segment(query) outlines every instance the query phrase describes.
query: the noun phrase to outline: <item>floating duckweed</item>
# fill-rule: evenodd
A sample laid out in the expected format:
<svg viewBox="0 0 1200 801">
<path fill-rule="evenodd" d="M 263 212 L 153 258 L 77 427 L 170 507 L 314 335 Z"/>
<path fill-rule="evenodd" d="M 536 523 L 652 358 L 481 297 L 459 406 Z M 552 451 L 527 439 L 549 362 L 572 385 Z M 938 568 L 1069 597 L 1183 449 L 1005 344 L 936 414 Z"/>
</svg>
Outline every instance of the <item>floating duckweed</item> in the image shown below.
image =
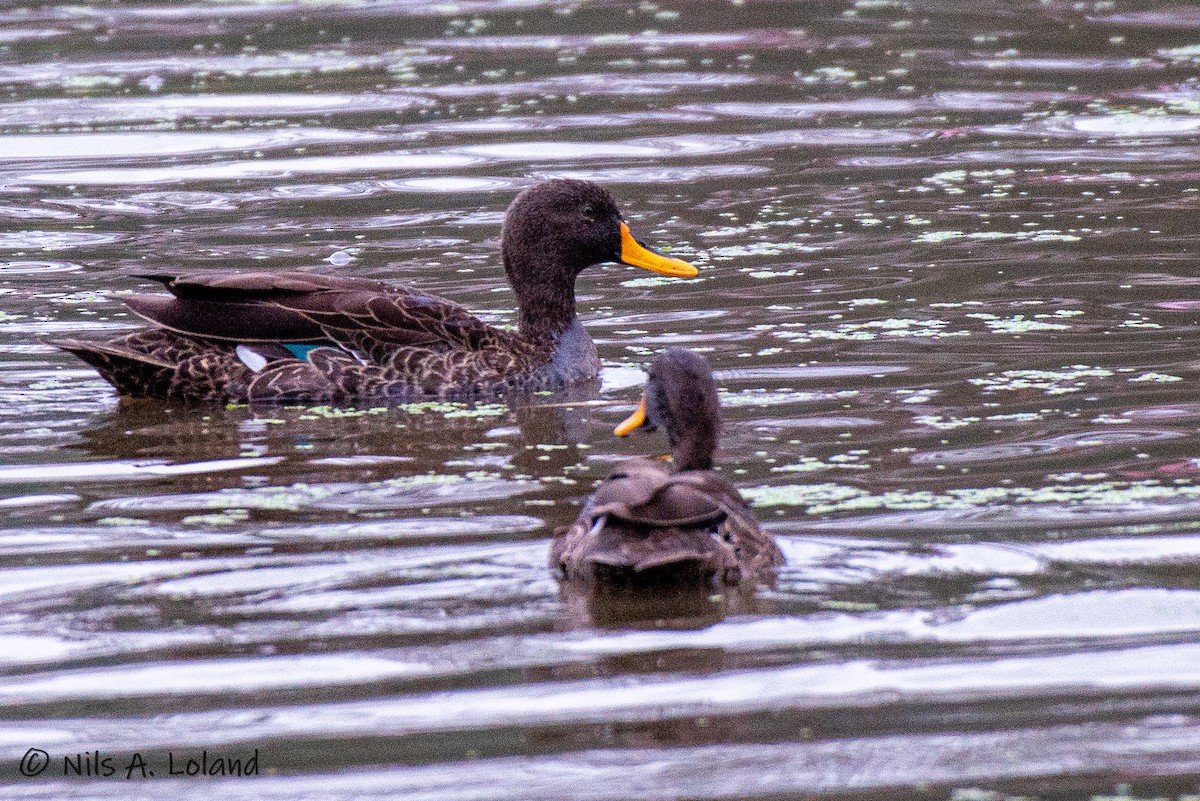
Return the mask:
<svg viewBox="0 0 1200 801">
<path fill-rule="evenodd" d="M 304 420 L 354 418 L 368 415 L 383 414 L 389 410 L 385 407 L 378 407 L 367 409 L 345 408 L 326 406 L 305 407 L 306 413 L 297 419 Z"/>
<path fill-rule="evenodd" d="M 690 280 L 694 281 L 699 279 L 695 278 L 691 279 L 684 279 L 662 276 L 650 276 L 630 279 L 621 282 L 621 286 L 632 288 L 651 288 L 676 284 L 681 280 Z"/>
<path fill-rule="evenodd" d="M 989 376 L 985 378 L 969 379 L 969 383 L 976 385 L 989 392 L 1000 391 L 1020 391 L 1030 389 L 1039 389 L 1050 395 L 1068 394 L 1081 391 L 1087 387 L 1087 378 L 1107 378 L 1114 375 L 1113 371 L 1103 368 L 1076 365 L 1053 370 L 1014 370 L 1006 371 L 998 376 Z"/>
<path fill-rule="evenodd" d="M 425 401 L 416 403 L 402 404 L 398 408 L 410 414 L 417 415 L 428 413 L 440 414 L 449 419 L 454 418 L 476 418 L 500 416 L 508 412 L 508 407 L 504 404 L 499 403 L 485 404 L 475 404 L 446 401 Z"/>
<path fill-rule="evenodd" d="M 59 295 L 49 298 L 49 303 L 73 305 L 81 305 L 112 302 L 111 293 L 104 291 L 98 291 L 88 290 Z"/>
<path fill-rule="evenodd" d="M 872 341 L 882 337 L 900 338 L 941 339 L 939 338 L 970 336 L 970 331 L 949 331 L 943 330 L 950 324 L 943 320 L 919 320 L 890 318 L 859 323 L 842 323 L 834 330 L 811 328 L 805 331 L 781 331 L 771 332 L 773 337 L 800 342 L 815 340 Z"/>
<path fill-rule="evenodd" d="M 448 419 L 455 418 L 477 418 L 501 416 L 507 413 L 509 409 L 506 404 L 483 404 L 467 408 L 461 408 L 444 413 L 444 417 Z"/>
<path fill-rule="evenodd" d="M 712 248 L 708 252 L 710 257 L 716 259 L 728 259 L 758 256 L 776 256 L 794 252 L 814 253 L 825 250 L 826 248 L 797 242 L 756 242 Z M 667 279 L 673 281 L 678 279 Z"/>
<path fill-rule="evenodd" d="M 799 461 L 794 463 L 771 468 L 771 472 L 792 473 L 803 473 L 830 470 L 865 470 L 870 469 L 869 465 L 860 462 L 858 455 L 849 454 L 832 455 L 826 463 L 813 457 L 801 457 Z"/>
<path fill-rule="evenodd" d="M 1024 315 L 1019 314 L 1006 318 L 1000 318 L 993 315 L 982 313 L 970 313 L 963 316 L 984 320 L 985 325 L 991 330 L 1002 333 L 1027 333 L 1037 331 L 1061 331 L 1070 329 L 1069 325 L 1061 323 L 1047 322 L 1040 318 L 1048 318 L 1052 315 L 1035 315 L 1033 319 L 1029 319 Z"/>
<path fill-rule="evenodd" d="M 936 415 L 922 415 L 914 418 L 914 422 L 944 431 L 968 426 L 980 421 L 980 417 L 966 417 L 962 418 L 950 416 Z"/>
<path fill-rule="evenodd" d="M 824 463 L 820 460 L 812 457 L 801 457 L 800 461 L 796 463 L 778 466 L 771 469 L 771 472 L 814 472 L 831 469 L 832 466 Z"/>
<path fill-rule="evenodd" d="M 813 70 L 811 74 L 801 78 L 801 82 L 811 84 L 818 83 L 841 84 L 849 82 L 857 77 L 857 73 L 839 66 L 831 66 L 829 67 L 819 67 Z"/>
<path fill-rule="evenodd" d="M 464 408 L 463 404 L 441 401 L 425 401 L 413 403 L 402 404 L 397 407 L 410 414 L 423 414 L 427 412 L 439 413 L 444 414 Z"/>
<path fill-rule="evenodd" d="M 1024 412 L 1022 413 L 1014 413 L 990 415 L 983 419 L 990 422 L 1034 422 L 1042 419 L 1043 414 L 1038 412 Z"/>
<path fill-rule="evenodd" d="M 933 231 L 923 233 L 914 241 L 919 243 L 930 244 L 937 244 L 942 242 L 965 237 L 965 232 L 957 231 Z"/>
<path fill-rule="evenodd" d="M 956 170 L 944 171 L 923 179 L 923 183 L 944 184 L 962 183 L 966 181 L 967 177 L 967 170 Z"/>
<path fill-rule="evenodd" d="M 866 491 L 834 484 L 820 484 L 769 486 L 742 490 L 742 494 L 752 502 L 761 506 L 808 506 L 810 514 L 818 505 L 827 506 L 867 495 Z"/>
<path fill-rule="evenodd" d="M 1171 383 L 1183 381 L 1181 377 L 1172 375 L 1153 372 L 1148 372 L 1135 377 L 1128 379 L 1128 382 Z"/>
<path fill-rule="evenodd" d="M 1083 480 L 1090 481 L 1097 481 L 1108 477 L 1108 473 L 1100 472 L 1087 474 L 1076 471 L 1064 472 L 1066 473 L 1050 474 L 1046 476 L 1047 480 L 1064 483 L 1074 481 L 1079 481 Z"/>
<path fill-rule="evenodd" d="M 821 608 L 829 611 L 856 612 L 865 612 L 874 611 L 879 608 L 877 604 L 866 602 L 840 601 L 838 600 L 825 600 L 820 603 Z"/>
<path fill-rule="evenodd" d="M 914 239 L 913 243 L 934 244 L 957 239 L 986 240 L 1011 240 L 1041 242 L 1076 242 L 1082 239 L 1079 235 L 1067 233 L 1057 229 L 1010 232 L 991 231 L 987 232 L 937 231 L 923 233 Z"/>
<path fill-rule="evenodd" d="M 1030 506 L 1051 504 L 1063 506 L 1129 510 L 1146 504 L 1200 499 L 1200 485 L 1146 481 L 1104 481 L 1036 487 L 992 487 L 956 489 L 943 492 L 896 490 L 875 494 L 864 490 L 831 483 L 799 485 L 764 486 L 742 490 L 742 494 L 760 507 L 783 506 L 806 507 L 805 513 L 812 515 L 876 511 L 962 510 L 1004 506 Z"/>
<path fill-rule="evenodd" d="M 243 519 L 248 510 L 289 513 L 318 509 L 357 513 L 391 509 L 425 507 L 449 502 L 458 503 L 504 498 L 532 490 L 537 486 L 533 481 L 500 479 L 497 472 L 477 469 L 464 475 L 426 474 L 396 478 L 364 485 L 346 482 L 310 485 L 301 483 L 279 487 L 231 488 L 206 493 L 122 498 L 97 501 L 88 508 L 92 511 L 119 514 L 154 512 L 213 512 L 217 515 L 196 514 L 184 521 L 189 523 L 222 525 Z"/>
</svg>

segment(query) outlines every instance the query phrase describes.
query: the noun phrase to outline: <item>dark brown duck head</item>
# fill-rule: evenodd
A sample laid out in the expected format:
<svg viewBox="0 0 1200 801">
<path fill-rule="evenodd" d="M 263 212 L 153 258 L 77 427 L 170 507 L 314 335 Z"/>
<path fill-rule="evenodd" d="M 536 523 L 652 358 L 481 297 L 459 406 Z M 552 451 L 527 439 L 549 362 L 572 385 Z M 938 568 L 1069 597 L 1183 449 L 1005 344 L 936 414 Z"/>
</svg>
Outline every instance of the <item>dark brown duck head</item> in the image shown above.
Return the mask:
<svg viewBox="0 0 1200 801">
<path fill-rule="evenodd" d="M 719 436 L 720 420 L 717 388 L 709 365 L 702 356 L 682 348 L 670 348 L 659 354 L 651 364 L 644 396 L 637 410 L 616 428 L 614 433 L 622 437 L 639 428 L 652 429 L 662 425 L 668 435 L 676 471 L 711 470 Z"/>
<path fill-rule="evenodd" d="M 603 262 L 619 262 L 675 277 L 694 277 L 698 270 L 687 262 L 662 255 L 639 243 L 624 222 L 613 198 L 604 188 L 593 182 L 568 179 L 553 179 L 538 184 L 520 193 L 509 206 L 504 223 L 501 246 L 504 265 L 518 302 L 520 332 L 534 340 L 555 339 L 575 321 L 575 280 L 585 268 Z"/>
</svg>

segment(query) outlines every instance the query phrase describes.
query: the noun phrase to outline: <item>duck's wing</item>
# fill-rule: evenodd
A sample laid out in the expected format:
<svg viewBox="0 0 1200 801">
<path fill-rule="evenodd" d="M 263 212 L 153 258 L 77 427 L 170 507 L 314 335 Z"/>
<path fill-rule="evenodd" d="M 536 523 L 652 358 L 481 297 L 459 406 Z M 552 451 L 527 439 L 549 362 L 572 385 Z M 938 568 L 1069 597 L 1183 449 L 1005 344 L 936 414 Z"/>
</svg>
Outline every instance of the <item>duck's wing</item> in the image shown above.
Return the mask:
<svg viewBox="0 0 1200 801">
<path fill-rule="evenodd" d="M 567 578 L 593 578 L 607 570 L 635 574 L 675 567 L 682 571 L 700 568 L 728 583 L 736 583 L 745 577 L 755 582 L 768 576 L 771 569 L 783 563 L 784 557 L 771 536 L 761 528 L 744 499 L 731 484 L 709 470 L 672 473 L 660 462 L 637 458 L 621 464 L 599 487 L 575 523 L 555 531 L 549 562 Z"/>
<path fill-rule="evenodd" d="M 602 484 L 593 495 L 591 513 L 593 519 L 605 515 L 644 526 L 702 526 L 707 523 L 718 524 L 725 516 L 720 493 L 714 494 L 709 486 L 697 477 L 712 474 L 696 473 L 672 473 L 664 463 L 644 458 L 637 458 L 622 463 Z"/>
<path fill-rule="evenodd" d="M 719 536 L 735 548 L 738 561 L 750 575 L 761 575 L 785 563 L 785 557 L 770 533 L 764 530 L 754 515 L 751 507 L 734 486 L 718 475 L 709 471 L 688 471 L 677 475 L 679 480 L 689 482 L 720 506 L 726 514 L 719 527 Z"/>
<path fill-rule="evenodd" d="M 712 536 L 726 515 L 719 504 L 688 480 L 680 481 L 662 463 L 637 458 L 621 464 L 599 487 L 575 523 L 555 532 L 549 562 L 568 579 L 636 580 L 652 574 L 659 577 L 720 575 L 723 581 L 729 570 L 736 570 L 733 547 Z"/>
<path fill-rule="evenodd" d="M 334 343 L 376 362 L 393 355 L 398 348 L 415 347 L 444 351 L 454 349 L 476 350 L 504 339 L 505 333 L 483 323 L 458 304 L 434 295 L 367 279 L 328 276 L 298 272 L 215 272 L 180 276 L 144 276 L 162 282 L 171 294 L 135 295 L 125 301 L 132 311 L 161 327 L 191 336 L 242 343 Z"/>
</svg>

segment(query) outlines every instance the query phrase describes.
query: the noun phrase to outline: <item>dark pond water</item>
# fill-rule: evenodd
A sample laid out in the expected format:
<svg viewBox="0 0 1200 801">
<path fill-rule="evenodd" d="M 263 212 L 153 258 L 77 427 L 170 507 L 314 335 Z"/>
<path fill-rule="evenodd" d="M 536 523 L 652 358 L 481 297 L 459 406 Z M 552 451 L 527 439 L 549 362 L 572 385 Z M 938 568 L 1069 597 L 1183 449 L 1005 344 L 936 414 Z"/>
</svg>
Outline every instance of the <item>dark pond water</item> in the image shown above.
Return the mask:
<svg viewBox="0 0 1200 801">
<path fill-rule="evenodd" d="M 1008 792 L 1059 798 L 1195 792 L 1200 774 L 1200 308 L 1200 10 L 1183 2 L 766 1 L 330 0 L 323 2 L 4 4 L 0 19 L 0 795 L 23 799 L 548 799 L 791 798 L 816 794 L 993 801 Z M 401 281 L 448 295 L 498 323 L 512 320 L 513 302 L 496 258 L 501 213 L 517 190 L 544 176 L 586 176 L 609 185 L 642 237 L 698 264 L 699 279 L 675 283 L 612 264 L 580 279 L 581 312 L 605 363 L 600 390 L 521 405 L 212 409 L 121 402 L 93 372 L 42 342 L 49 335 L 103 336 L 136 327 L 120 297 L 148 286 L 137 274 L 225 267 L 316 270 Z M 549 539 L 616 459 L 665 448 L 655 437 L 614 440 L 610 428 L 630 410 L 652 353 L 674 343 L 704 351 L 717 369 L 727 421 L 721 461 L 788 554 L 776 586 L 739 605 L 720 597 L 633 614 L 562 595 L 544 566 Z M 259 757 L 259 777 L 211 781 L 163 776 L 205 749 L 214 757 Z M 27 780 L 17 770 L 30 747 L 48 752 L 50 768 Z"/>
</svg>

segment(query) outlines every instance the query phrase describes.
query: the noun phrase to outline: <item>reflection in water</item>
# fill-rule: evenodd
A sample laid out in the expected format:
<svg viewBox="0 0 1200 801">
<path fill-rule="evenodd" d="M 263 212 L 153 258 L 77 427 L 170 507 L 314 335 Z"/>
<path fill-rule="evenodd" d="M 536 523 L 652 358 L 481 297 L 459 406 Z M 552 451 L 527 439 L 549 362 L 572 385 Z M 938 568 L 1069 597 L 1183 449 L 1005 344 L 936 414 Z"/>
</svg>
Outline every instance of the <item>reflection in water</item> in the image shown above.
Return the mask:
<svg viewBox="0 0 1200 801">
<path fill-rule="evenodd" d="M 1196 791 L 1200 536 L 1195 208 L 1200 198 L 1196 9 L 1166 2 L 697 2 L 686 5 L 475 1 L 330 3 L 43 5 L 0 9 L 0 531 L 0 781 L 11 798 L 633 798 L 1110 796 L 1119 780 L 1137 797 L 1176 797 Z M 551 175 L 617 184 L 634 228 L 702 269 L 685 285 L 608 264 L 579 280 L 579 309 L 602 358 L 602 386 L 496 404 L 328 408 L 192 408 L 117 400 L 105 383 L 41 342 L 47 336 L 113 337 L 137 327 L 120 296 L 147 288 L 138 275 L 210 269 L 313 270 L 406 283 L 457 300 L 496 325 L 515 319 L 496 252 L 496 226 L 515 192 Z M 716 369 L 726 418 L 720 462 L 787 553 L 777 584 L 753 596 L 563 595 L 545 566 L 549 538 L 617 462 L 643 449 L 609 434 L 632 407 L 652 354 L 672 344 L 702 350 Z M 15 778 L 31 746 L 62 755 L 259 751 L 265 775 L 246 780 Z"/>
<path fill-rule="evenodd" d="M 660 589 L 623 587 L 614 589 L 579 586 L 565 582 L 560 588 L 560 599 L 563 605 L 564 619 L 573 628 L 586 629 L 590 627 L 618 629 L 641 628 L 684 630 L 708 627 L 724 619 L 727 614 L 746 610 L 738 590 L 716 591 L 702 583 L 694 587 Z"/>
</svg>

